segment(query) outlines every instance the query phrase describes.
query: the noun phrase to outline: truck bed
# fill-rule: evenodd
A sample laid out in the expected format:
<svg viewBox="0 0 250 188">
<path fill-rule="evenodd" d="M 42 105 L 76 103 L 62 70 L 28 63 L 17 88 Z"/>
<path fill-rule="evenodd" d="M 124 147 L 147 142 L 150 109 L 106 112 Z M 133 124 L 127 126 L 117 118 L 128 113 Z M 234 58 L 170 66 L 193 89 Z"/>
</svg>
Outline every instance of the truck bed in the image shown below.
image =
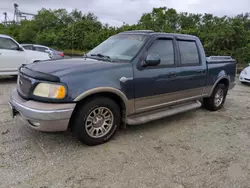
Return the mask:
<svg viewBox="0 0 250 188">
<path fill-rule="evenodd" d="M 207 77 L 207 86 L 211 86 L 215 83 L 217 79 L 223 75 L 227 75 L 230 80 L 230 82 L 235 82 L 236 69 L 236 65 L 237 63 L 235 59 L 233 59 L 229 56 L 209 56 L 211 57 L 207 57 L 207 66 L 208 70 Z"/>
</svg>

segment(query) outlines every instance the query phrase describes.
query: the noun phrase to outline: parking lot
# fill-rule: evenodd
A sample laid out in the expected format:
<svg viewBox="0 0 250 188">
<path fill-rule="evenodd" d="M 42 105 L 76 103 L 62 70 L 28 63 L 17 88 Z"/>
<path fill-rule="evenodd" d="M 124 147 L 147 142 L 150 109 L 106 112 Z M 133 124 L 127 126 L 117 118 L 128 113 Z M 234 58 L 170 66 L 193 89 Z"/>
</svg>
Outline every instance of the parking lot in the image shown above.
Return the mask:
<svg viewBox="0 0 250 188">
<path fill-rule="evenodd" d="M 222 187 L 229 188 L 246 188 L 250 186 L 250 86 L 238 84 L 228 95 L 224 108 L 216 112 L 210 112 L 203 109 L 193 111 L 145 124 L 129 127 L 125 130 L 120 130 L 113 140 L 105 144 L 93 147 L 84 146 L 68 133 L 44 133 L 33 130 L 28 127 L 18 118 L 14 120 L 10 117 L 8 105 L 9 93 L 15 86 L 15 78 L 8 77 L 0 79 L 0 188 L 15 187 L 27 188 L 74 187 L 99 187 L 103 188 L 110 187 L 148 187 L 181 188 L 209 187 L 218 188 Z"/>
</svg>

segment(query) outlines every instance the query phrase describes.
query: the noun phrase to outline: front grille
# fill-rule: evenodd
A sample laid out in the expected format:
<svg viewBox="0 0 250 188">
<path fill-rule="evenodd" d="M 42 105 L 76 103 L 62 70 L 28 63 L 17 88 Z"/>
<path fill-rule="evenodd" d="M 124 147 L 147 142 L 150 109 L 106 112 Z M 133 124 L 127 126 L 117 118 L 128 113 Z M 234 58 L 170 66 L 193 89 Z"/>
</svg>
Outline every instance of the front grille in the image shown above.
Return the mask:
<svg viewBox="0 0 250 188">
<path fill-rule="evenodd" d="M 250 79 L 245 78 L 245 80 L 250 81 Z"/>
<path fill-rule="evenodd" d="M 18 90 L 21 95 L 26 98 L 30 95 L 29 94 L 32 84 L 31 80 L 21 74 L 19 74 L 18 77 L 18 81 L 17 86 L 18 84 Z"/>
</svg>

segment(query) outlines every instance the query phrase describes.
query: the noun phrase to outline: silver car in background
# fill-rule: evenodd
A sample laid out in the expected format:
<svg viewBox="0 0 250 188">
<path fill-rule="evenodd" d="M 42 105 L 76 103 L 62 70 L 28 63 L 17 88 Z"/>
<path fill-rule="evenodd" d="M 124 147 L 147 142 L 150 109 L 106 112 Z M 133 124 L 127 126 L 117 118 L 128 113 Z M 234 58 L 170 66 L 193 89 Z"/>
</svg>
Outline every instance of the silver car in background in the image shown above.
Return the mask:
<svg viewBox="0 0 250 188">
<path fill-rule="evenodd" d="M 41 45 L 33 44 L 21 44 L 23 48 L 27 49 L 28 50 L 38 51 L 48 53 L 51 58 L 53 59 L 57 59 L 64 58 L 64 52 L 60 51 L 58 51 L 49 47 Z"/>
</svg>

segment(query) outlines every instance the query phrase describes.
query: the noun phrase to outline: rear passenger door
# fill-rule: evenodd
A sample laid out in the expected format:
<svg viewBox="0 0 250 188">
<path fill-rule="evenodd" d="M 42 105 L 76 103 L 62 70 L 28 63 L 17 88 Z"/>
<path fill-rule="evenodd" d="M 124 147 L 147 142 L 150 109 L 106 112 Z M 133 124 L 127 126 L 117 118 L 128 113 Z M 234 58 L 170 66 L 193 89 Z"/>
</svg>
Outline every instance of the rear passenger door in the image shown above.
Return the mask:
<svg viewBox="0 0 250 188">
<path fill-rule="evenodd" d="M 139 112 L 156 109 L 162 107 L 169 105 L 172 101 L 178 100 L 178 96 L 175 92 L 179 91 L 177 85 L 178 83 L 177 78 L 179 73 L 178 70 L 176 58 L 176 49 L 175 40 L 170 37 L 156 37 L 146 48 L 141 60 L 134 69 L 135 91 L 135 109 L 137 113 Z M 143 66 L 143 62 L 148 54 L 159 54 L 161 61 L 159 65 L 150 67 Z"/>
<path fill-rule="evenodd" d="M 178 53 L 178 57 L 180 58 L 179 63 L 180 71 L 178 79 L 179 79 L 179 85 L 178 83 L 179 90 L 181 90 L 183 94 L 182 98 L 185 99 L 192 99 L 199 98 L 202 94 L 203 89 L 204 89 L 206 78 L 206 70 L 207 72 L 206 64 L 202 63 L 201 56 L 201 52 L 199 51 L 198 44 L 196 40 L 190 40 L 180 39 L 181 38 L 177 39 Z"/>
</svg>

